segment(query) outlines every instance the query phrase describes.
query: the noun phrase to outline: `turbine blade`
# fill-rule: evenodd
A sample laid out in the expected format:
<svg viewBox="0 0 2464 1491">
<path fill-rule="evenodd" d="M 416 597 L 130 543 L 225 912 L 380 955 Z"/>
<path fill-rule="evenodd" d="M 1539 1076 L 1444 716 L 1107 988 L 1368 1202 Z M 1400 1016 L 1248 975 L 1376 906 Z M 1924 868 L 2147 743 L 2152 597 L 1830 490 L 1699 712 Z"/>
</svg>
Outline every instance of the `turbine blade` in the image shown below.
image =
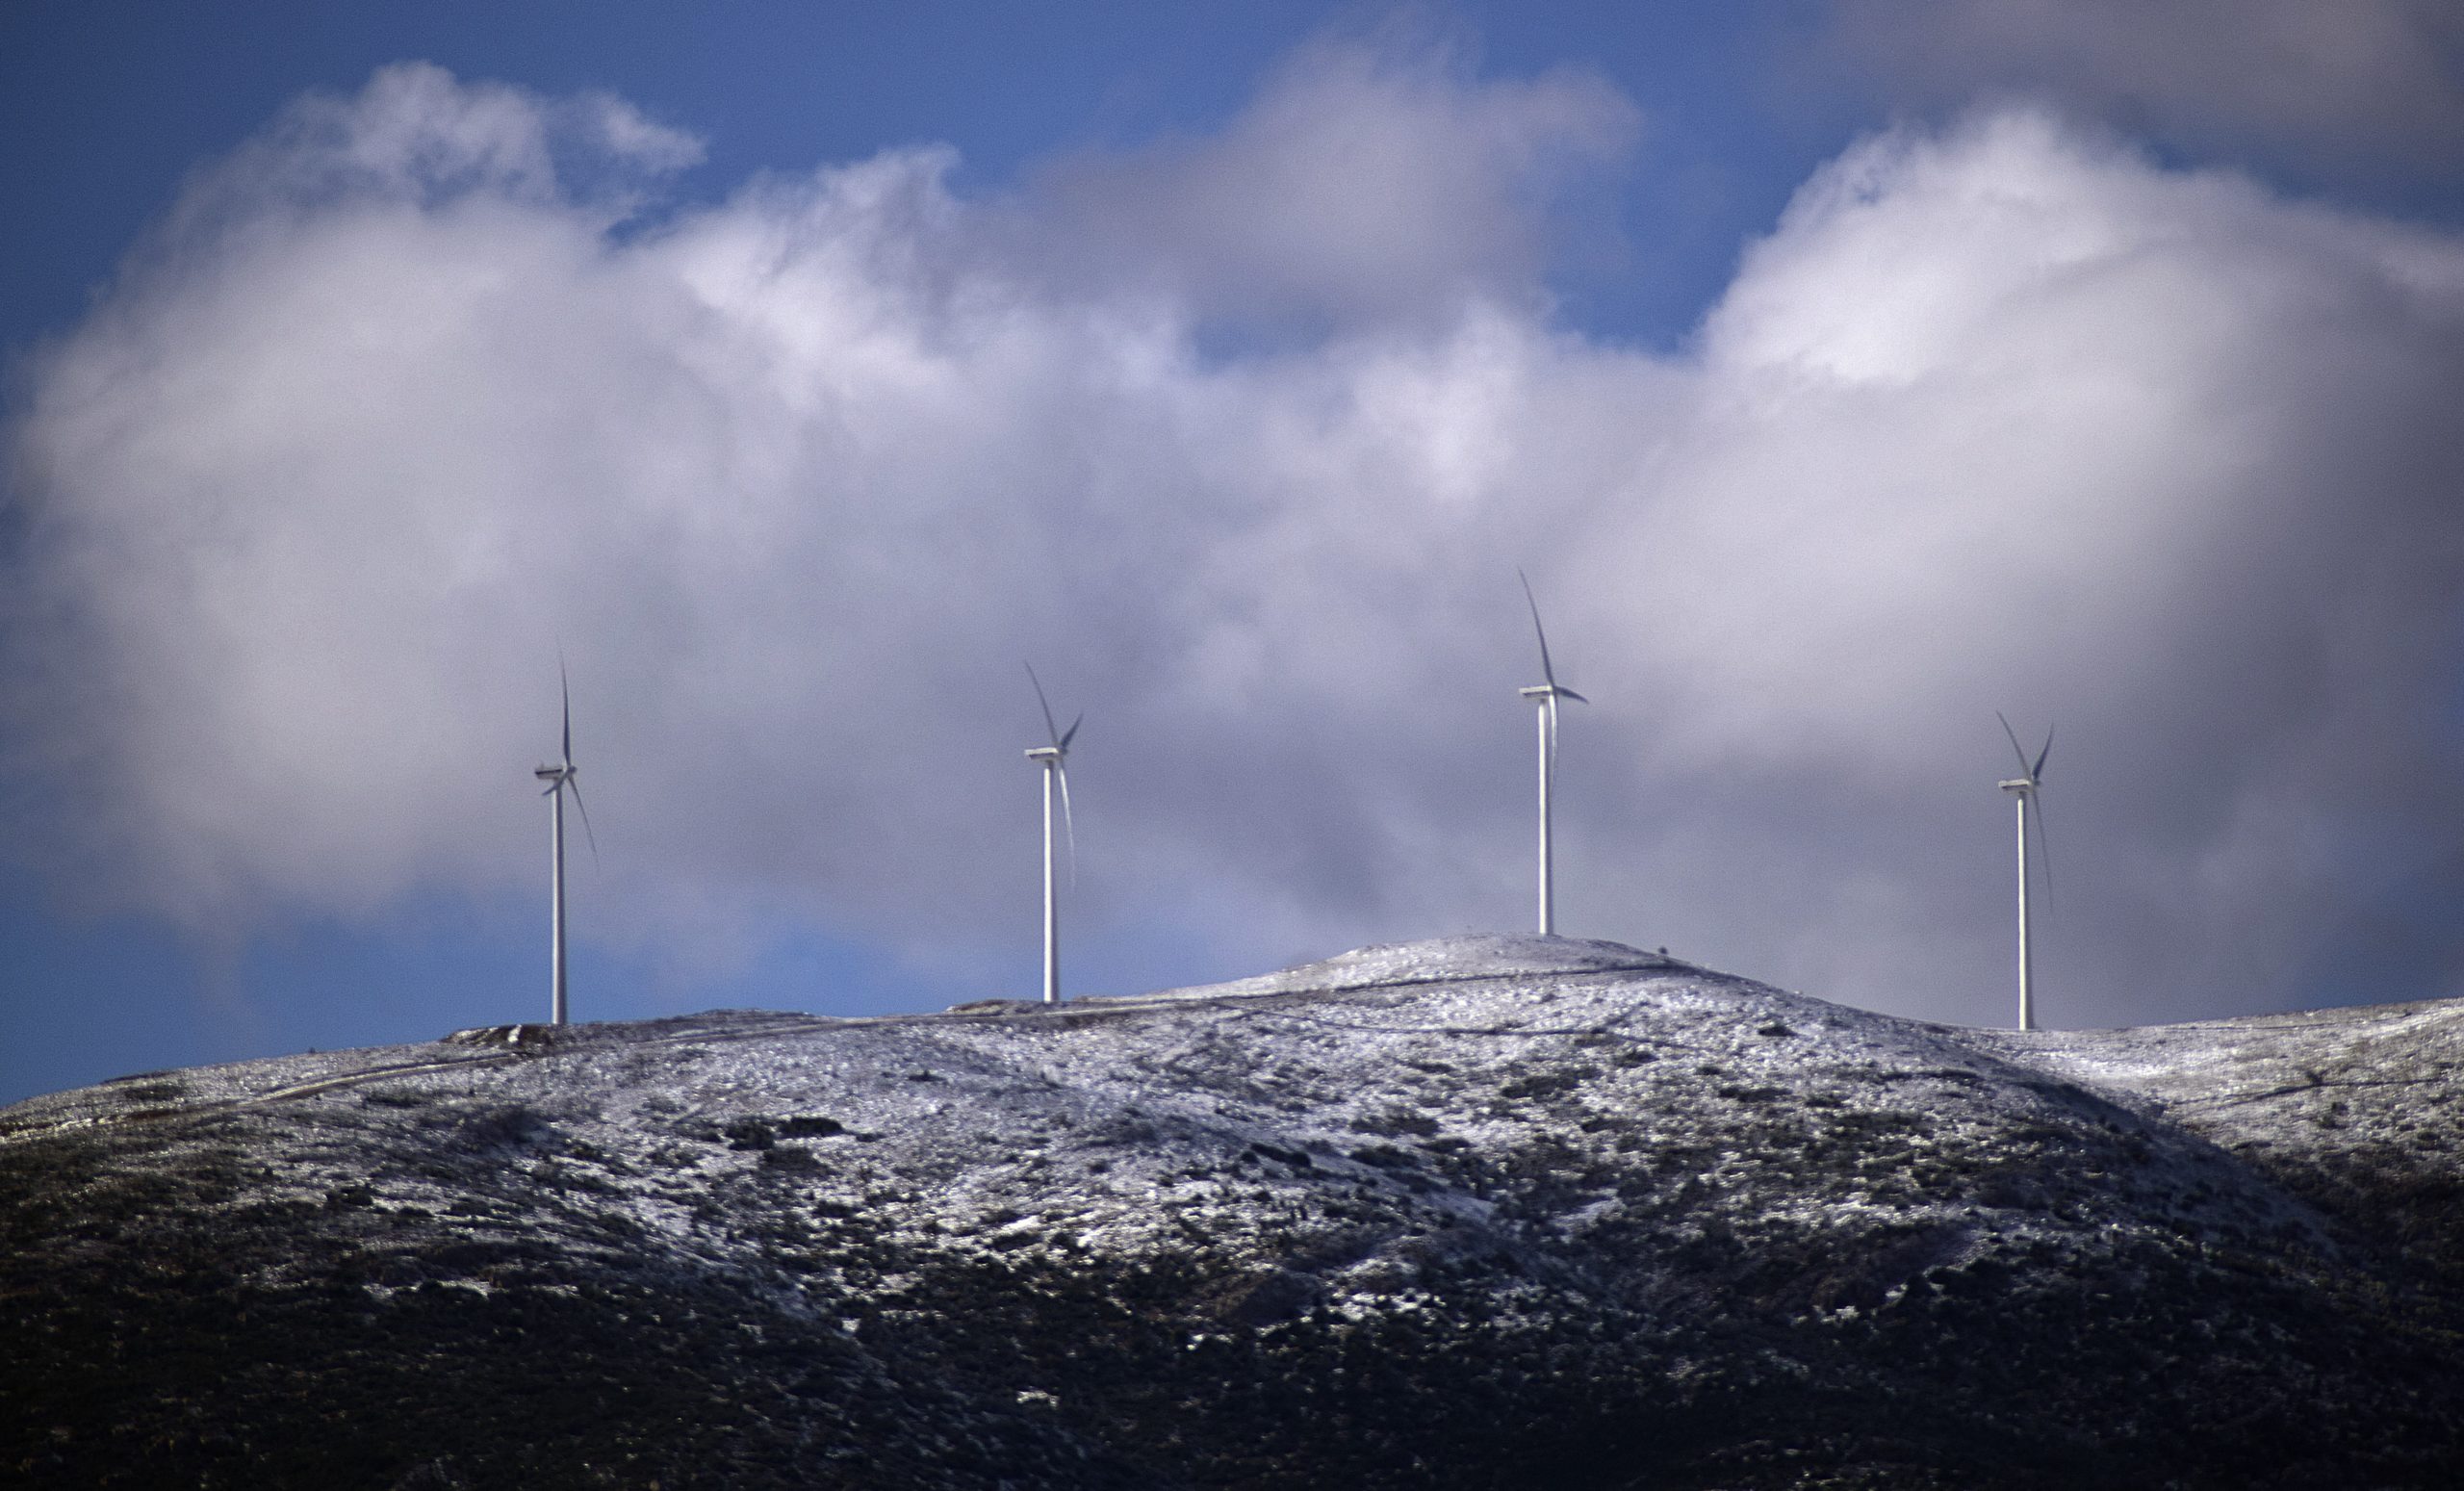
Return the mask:
<svg viewBox="0 0 2464 1491">
<path fill-rule="evenodd" d="M 1070 871 L 1070 883 L 1074 888 L 1076 881 L 1076 860 L 1074 836 L 1074 818 L 1072 813 L 1065 766 L 1056 759 L 1052 768 L 1057 776 L 1062 805 Z"/>
<path fill-rule="evenodd" d="M 1057 749 L 1065 749 L 1065 743 L 1060 733 L 1046 697 L 1030 662 L 1025 665 L 1035 690 L 1047 726 L 1048 737 Z"/>
<path fill-rule="evenodd" d="M 2001 723 L 2013 747 L 2023 776 L 2033 779 L 2029 769 L 2028 759 L 2005 715 L 1997 709 L 1996 716 Z"/>
<path fill-rule="evenodd" d="M 2029 794 L 2035 810 L 2030 816 L 2035 829 L 2040 858 L 2042 865 L 2048 909 L 2053 891 L 2054 882 L 2045 810 L 2040 793 L 2033 791 Z"/>
<path fill-rule="evenodd" d="M 586 838 L 592 854 L 595 869 L 600 863 L 590 821 L 578 784 L 578 773 L 569 773 L 560 785 L 570 785 L 578 811 L 584 826 Z"/>
<path fill-rule="evenodd" d="M 1590 702 L 1586 697 L 1569 688 L 1559 686 L 1554 689 L 1557 696 L 1587 704 Z"/>
<path fill-rule="evenodd" d="M 560 681 L 560 695 L 562 702 L 562 761 L 569 767 L 572 761 L 569 679 L 564 658 L 560 649 L 559 660 Z"/>
<path fill-rule="evenodd" d="M 2050 728 L 2043 747 L 2040 751 L 2034 765 L 2029 770 L 2029 775 L 2032 781 L 2040 778 L 2053 739 L 2054 732 Z"/>
<path fill-rule="evenodd" d="M 1546 640 L 1545 631 L 1531 588 L 1524 571 L 1518 566 L 1517 573 L 1527 596 L 1527 601 L 1534 625 L 1543 665 L 1544 682 L 1554 688 L 1553 669 Z"/>
<path fill-rule="evenodd" d="M 1083 721 L 1083 711 L 1073 722 L 1072 726 L 1059 735 L 1057 744 L 1065 753 L 1068 747 Z"/>
</svg>

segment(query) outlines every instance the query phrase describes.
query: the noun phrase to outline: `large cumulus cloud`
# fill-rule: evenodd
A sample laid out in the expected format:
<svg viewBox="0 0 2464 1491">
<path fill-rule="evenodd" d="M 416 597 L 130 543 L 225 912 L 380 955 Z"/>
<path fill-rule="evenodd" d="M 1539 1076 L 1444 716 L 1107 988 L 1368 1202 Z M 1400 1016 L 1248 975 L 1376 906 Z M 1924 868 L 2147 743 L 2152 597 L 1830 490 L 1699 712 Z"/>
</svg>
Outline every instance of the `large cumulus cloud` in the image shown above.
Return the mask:
<svg viewBox="0 0 2464 1491">
<path fill-rule="evenodd" d="M 1380 938 L 1522 924 L 1528 898 L 1528 651 L 1512 567 L 1532 572 L 1566 677 L 1599 702 L 1567 720 L 1563 921 L 1881 1007 L 1990 1020 L 2007 1005 L 2009 845 L 1997 709 L 2060 730 L 2048 795 L 2059 872 L 2044 1008 L 2078 1022 L 2430 990 L 2451 974 L 2456 941 L 2433 908 L 2457 887 L 2455 397 L 2464 390 L 2464 246 L 2451 238 L 2283 201 L 2240 177 L 2172 170 L 2024 111 L 1865 141 L 1810 181 L 1679 356 L 1604 345 L 1553 320 L 1547 277 L 1565 202 L 1633 139 L 1633 109 L 1593 78 L 1480 81 L 1435 60 L 1316 50 L 1218 137 L 1057 164 L 996 200 L 953 194 L 948 151 L 924 147 L 751 184 L 724 204 L 644 215 L 692 142 L 608 100 L 553 101 L 407 66 L 302 110 L 196 185 L 83 325 L 31 367 L 11 445 L 21 509 L 7 668 L 24 842 L 81 894 L 208 925 L 378 909 L 419 889 L 526 886 L 542 837 L 526 768 L 552 747 L 557 651 L 572 661 L 583 775 L 604 854 L 597 934 L 707 951 L 811 930 L 893 949 L 988 988 L 1032 934 L 1035 716 L 1019 659 L 1090 718 L 1074 761 L 1086 861 L 1076 923 L 1092 964 L 1228 971 Z"/>
</svg>

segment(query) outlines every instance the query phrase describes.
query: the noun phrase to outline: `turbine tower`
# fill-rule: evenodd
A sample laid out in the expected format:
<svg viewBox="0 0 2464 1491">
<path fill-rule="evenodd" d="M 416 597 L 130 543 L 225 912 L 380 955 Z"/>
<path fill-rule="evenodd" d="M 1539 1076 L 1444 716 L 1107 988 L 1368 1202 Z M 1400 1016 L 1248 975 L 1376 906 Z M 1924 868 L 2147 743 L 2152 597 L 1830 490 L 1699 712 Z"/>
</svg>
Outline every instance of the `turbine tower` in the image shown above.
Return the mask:
<svg viewBox="0 0 2464 1491">
<path fill-rule="evenodd" d="M 1083 712 L 1065 732 L 1060 731 L 1031 663 L 1026 666 L 1047 727 L 1049 745 L 1025 750 L 1025 757 L 1042 766 L 1043 887 L 1043 932 L 1042 1002 L 1053 1005 L 1060 1001 L 1054 810 L 1057 793 L 1064 830 L 1067 837 L 1073 880 L 1075 871 L 1074 824 L 1071 819 L 1065 757 L 1083 719 Z"/>
<path fill-rule="evenodd" d="M 1554 935 L 1553 859 L 1553 797 L 1558 724 L 1557 704 L 1560 697 L 1588 704 L 1584 696 L 1556 682 L 1539 613 L 1526 574 L 1517 568 L 1537 635 L 1545 683 L 1519 689 L 1521 696 L 1536 701 L 1539 758 L 1538 836 L 1538 930 L 1542 936 Z"/>
<path fill-rule="evenodd" d="M 2040 787 L 2053 734 L 2050 729 L 2042 747 L 2032 764 L 2006 717 L 1996 710 L 2021 769 L 2017 777 L 1998 783 L 2000 788 L 2012 794 L 2016 804 L 2018 1030 L 2035 1029 L 2031 976 L 2029 881 L 2029 836 L 2030 808 Z M 2041 806 L 2038 807 L 2037 835 L 2040 845 L 2045 844 Z M 2051 875 L 2048 845 L 2044 853 L 2046 881 L 2050 890 Z"/>
<path fill-rule="evenodd" d="M 561 759 L 555 764 L 537 767 L 533 775 L 549 784 L 542 795 L 552 799 L 552 1022 L 561 1027 L 568 1020 L 566 958 L 564 793 L 571 789 L 596 860 L 595 838 L 578 787 L 578 769 L 572 758 L 569 681 L 560 657 L 560 691 L 562 698 Z"/>
</svg>

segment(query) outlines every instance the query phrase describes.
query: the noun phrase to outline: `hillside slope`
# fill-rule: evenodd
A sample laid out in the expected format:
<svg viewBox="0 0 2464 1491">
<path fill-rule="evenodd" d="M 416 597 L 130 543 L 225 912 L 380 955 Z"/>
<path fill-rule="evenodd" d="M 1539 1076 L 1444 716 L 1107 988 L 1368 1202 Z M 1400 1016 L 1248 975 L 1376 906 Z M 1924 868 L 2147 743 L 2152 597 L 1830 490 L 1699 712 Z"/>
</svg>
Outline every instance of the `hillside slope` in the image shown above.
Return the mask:
<svg viewBox="0 0 2464 1491">
<path fill-rule="evenodd" d="M 1002 1002 L 875 1021 L 732 1013 L 632 1024 L 466 1033 L 437 1043 L 152 1074 L 0 1109 L 0 1329 L 13 1344 L 0 1401 L 0 1476 L 19 1484 L 921 1486 L 2448 1486 L 2464 1459 L 2464 1272 L 2457 1256 L 2457 1008 L 2445 1004 L 2133 1032 L 2026 1037 L 1895 1021 L 1601 942 L 1460 938 L 1373 950 L 1240 984 L 1052 1008 Z"/>
</svg>

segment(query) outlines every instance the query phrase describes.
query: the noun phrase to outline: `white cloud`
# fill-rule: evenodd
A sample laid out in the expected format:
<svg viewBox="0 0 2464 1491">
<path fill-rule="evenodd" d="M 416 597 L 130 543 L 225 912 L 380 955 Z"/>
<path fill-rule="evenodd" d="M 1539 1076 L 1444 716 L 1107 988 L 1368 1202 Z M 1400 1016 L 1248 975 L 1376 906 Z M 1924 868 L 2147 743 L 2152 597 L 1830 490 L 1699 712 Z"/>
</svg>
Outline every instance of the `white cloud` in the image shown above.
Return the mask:
<svg viewBox="0 0 2464 1491">
<path fill-rule="evenodd" d="M 1599 702 L 1568 719 L 1565 922 L 1884 1007 L 1986 1020 L 2003 1012 L 2008 847 L 1996 708 L 2060 731 L 2048 792 L 2061 865 L 2045 1007 L 2068 1021 L 2245 1008 L 2342 989 L 2323 965 L 2390 897 L 2452 889 L 2457 437 L 2464 244 L 2285 202 L 2236 177 L 2174 172 L 2022 112 L 1864 141 L 1809 185 L 1679 359 L 1597 344 L 1553 322 L 1543 295 L 1553 182 L 1600 165 L 1632 121 L 1596 82 L 1478 82 L 1438 64 L 1327 52 L 1296 65 L 1219 137 L 1069 167 L 997 204 L 953 196 L 946 151 L 906 151 L 762 185 L 651 228 L 609 229 L 688 143 L 603 99 L 576 106 L 406 68 L 286 122 L 201 183 L 90 321 L 34 368 L 13 440 L 30 531 L 10 628 L 11 736 L 57 809 L 24 825 L 31 849 L 85 892 L 212 926 L 322 910 L 360 915 L 422 887 L 528 885 L 541 837 L 527 768 L 552 746 L 556 650 L 573 659 L 578 754 L 606 864 L 595 893 L 623 937 L 697 947 L 816 927 L 966 967 L 1030 937 L 1037 719 L 1022 656 L 1074 713 L 1088 946 L 1183 944 L 1195 974 L 1384 938 L 1521 923 L 1527 901 L 1528 657 L 1512 566 L 1533 571 L 1565 677 Z M 1211 328 L 1250 315 L 1315 319 L 1322 333 L 1224 355 Z M 2383 978 L 2452 967 L 2454 934 L 2415 927 Z M 1119 232 L 1119 270 L 1063 272 L 1054 248 Z M 1244 239 L 1264 199 L 1292 212 Z"/>
</svg>

